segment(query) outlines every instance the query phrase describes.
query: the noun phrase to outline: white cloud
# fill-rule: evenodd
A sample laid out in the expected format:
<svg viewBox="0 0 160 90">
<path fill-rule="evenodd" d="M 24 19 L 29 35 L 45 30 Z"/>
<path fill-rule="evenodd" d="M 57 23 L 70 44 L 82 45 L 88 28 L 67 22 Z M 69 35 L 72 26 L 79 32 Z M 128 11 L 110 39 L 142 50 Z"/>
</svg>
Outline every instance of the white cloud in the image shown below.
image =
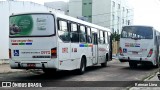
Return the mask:
<svg viewBox="0 0 160 90">
<path fill-rule="evenodd" d="M 134 8 L 134 24 L 147 25 L 153 26 L 159 29 L 160 31 L 160 24 L 159 26 L 160 20 L 160 8 L 159 4 L 160 6 L 160 1 L 158 0 L 130 0 L 130 1 L 132 4 Z"/>
</svg>

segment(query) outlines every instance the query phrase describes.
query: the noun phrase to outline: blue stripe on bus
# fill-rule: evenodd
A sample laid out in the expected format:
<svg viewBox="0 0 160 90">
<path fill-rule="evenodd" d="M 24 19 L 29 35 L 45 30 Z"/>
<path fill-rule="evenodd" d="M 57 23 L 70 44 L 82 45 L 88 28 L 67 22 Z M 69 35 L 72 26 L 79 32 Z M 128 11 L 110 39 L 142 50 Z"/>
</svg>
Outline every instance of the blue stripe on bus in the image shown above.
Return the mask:
<svg viewBox="0 0 160 90">
<path fill-rule="evenodd" d="M 141 47 L 139 46 L 134 46 L 137 47 Z"/>
<path fill-rule="evenodd" d="M 26 45 L 32 45 L 32 43 L 26 43 Z"/>
<path fill-rule="evenodd" d="M 83 44 L 78 45 L 81 47 L 82 47 L 86 46 Z"/>
</svg>

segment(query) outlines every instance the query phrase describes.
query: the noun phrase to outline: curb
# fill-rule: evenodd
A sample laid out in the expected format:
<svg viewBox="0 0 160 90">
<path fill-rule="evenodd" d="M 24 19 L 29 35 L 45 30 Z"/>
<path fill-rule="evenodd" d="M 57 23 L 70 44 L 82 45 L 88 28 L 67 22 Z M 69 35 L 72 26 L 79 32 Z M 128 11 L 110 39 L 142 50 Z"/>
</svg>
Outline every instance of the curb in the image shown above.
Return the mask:
<svg viewBox="0 0 160 90">
<path fill-rule="evenodd" d="M 156 77 L 159 72 L 159 70 L 155 70 L 153 73 L 149 73 L 151 74 L 142 79 L 142 81 L 153 81 L 151 79 L 155 77 Z M 147 89 L 152 87 L 127 87 L 127 90 L 147 90 L 145 89 L 149 90 L 151 89 Z M 154 87 L 156 88 L 158 87 Z M 155 90 L 156 90 L 157 89 L 155 89 Z"/>
<path fill-rule="evenodd" d="M 0 61 L 0 65 L 5 64 L 9 64 L 9 59 L 1 59 Z"/>
<path fill-rule="evenodd" d="M 159 70 L 155 70 L 153 73 L 149 73 L 151 74 L 146 77 L 146 79 L 145 77 L 143 81 L 148 81 L 155 77 L 155 75 L 156 77 L 159 72 Z"/>
</svg>

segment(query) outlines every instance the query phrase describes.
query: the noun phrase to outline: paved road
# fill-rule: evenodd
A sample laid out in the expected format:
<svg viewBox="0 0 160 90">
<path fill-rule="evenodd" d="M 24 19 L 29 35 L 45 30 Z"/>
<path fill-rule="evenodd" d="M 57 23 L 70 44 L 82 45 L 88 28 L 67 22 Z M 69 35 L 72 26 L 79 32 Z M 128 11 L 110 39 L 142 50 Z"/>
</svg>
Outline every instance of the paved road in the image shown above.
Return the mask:
<svg viewBox="0 0 160 90">
<path fill-rule="evenodd" d="M 12 80 L 19 81 L 27 81 L 25 80 L 33 81 L 31 80 L 38 81 L 43 81 L 45 82 L 47 80 L 53 82 L 53 83 L 59 81 L 133 81 L 142 80 L 151 74 L 157 71 L 157 69 L 156 68 L 152 68 L 144 66 L 138 66 L 137 68 L 133 69 L 129 68 L 129 67 L 128 63 L 121 63 L 117 60 L 112 60 L 114 61 L 109 62 L 107 67 L 105 68 L 100 67 L 100 65 L 99 65 L 92 67 L 88 67 L 86 73 L 83 75 L 77 75 L 76 76 L 75 71 L 60 71 L 58 72 L 54 75 L 47 75 L 40 71 L 36 71 L 32 72 L 29 71 L 19 72 L 12 73 L 0 74 L 0 80 L 3 81 L 8 81 Z M 99 89 L 104 90 L 106 90 L 106 87 L 105 87 L 87 88 L 82 85 L 81 90 L 87 90 L 85 89 L 95 90 Z M 47 88 L 47 90 L 57 89 L 62 90 L 68 90 L 72 89 L 74 90 L 76 88 L 65 88 L 61 87 L 53 88 L 49 87 L 51 88 Z M 107 90 L 120 90 L 125 88 L 123 87 L 124 88 L 114 87 L 116 88 L 107 87 Z M 110 84 L 115 84 L 112 82 L 110 82 Z M 87 82 L 85 82 L 80 83 L 83 84 Z M 42 89 L 41 87 L 40 90 Z M 97 84 L 96 82 L 95 84 Z"/>
</svg>

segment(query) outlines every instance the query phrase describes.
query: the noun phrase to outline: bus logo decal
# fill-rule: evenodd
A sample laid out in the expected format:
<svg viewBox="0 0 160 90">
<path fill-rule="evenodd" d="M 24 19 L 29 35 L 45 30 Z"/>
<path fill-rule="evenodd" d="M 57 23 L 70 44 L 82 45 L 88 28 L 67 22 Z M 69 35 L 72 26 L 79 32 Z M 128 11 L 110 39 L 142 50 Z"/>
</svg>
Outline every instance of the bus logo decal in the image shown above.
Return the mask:
<svg viewBox="0 0 160 90">
<path fill-rule="evenodd" d="M 19 56 L 19 50 L 14 50 L 14 56 Z"/>
</svg>

